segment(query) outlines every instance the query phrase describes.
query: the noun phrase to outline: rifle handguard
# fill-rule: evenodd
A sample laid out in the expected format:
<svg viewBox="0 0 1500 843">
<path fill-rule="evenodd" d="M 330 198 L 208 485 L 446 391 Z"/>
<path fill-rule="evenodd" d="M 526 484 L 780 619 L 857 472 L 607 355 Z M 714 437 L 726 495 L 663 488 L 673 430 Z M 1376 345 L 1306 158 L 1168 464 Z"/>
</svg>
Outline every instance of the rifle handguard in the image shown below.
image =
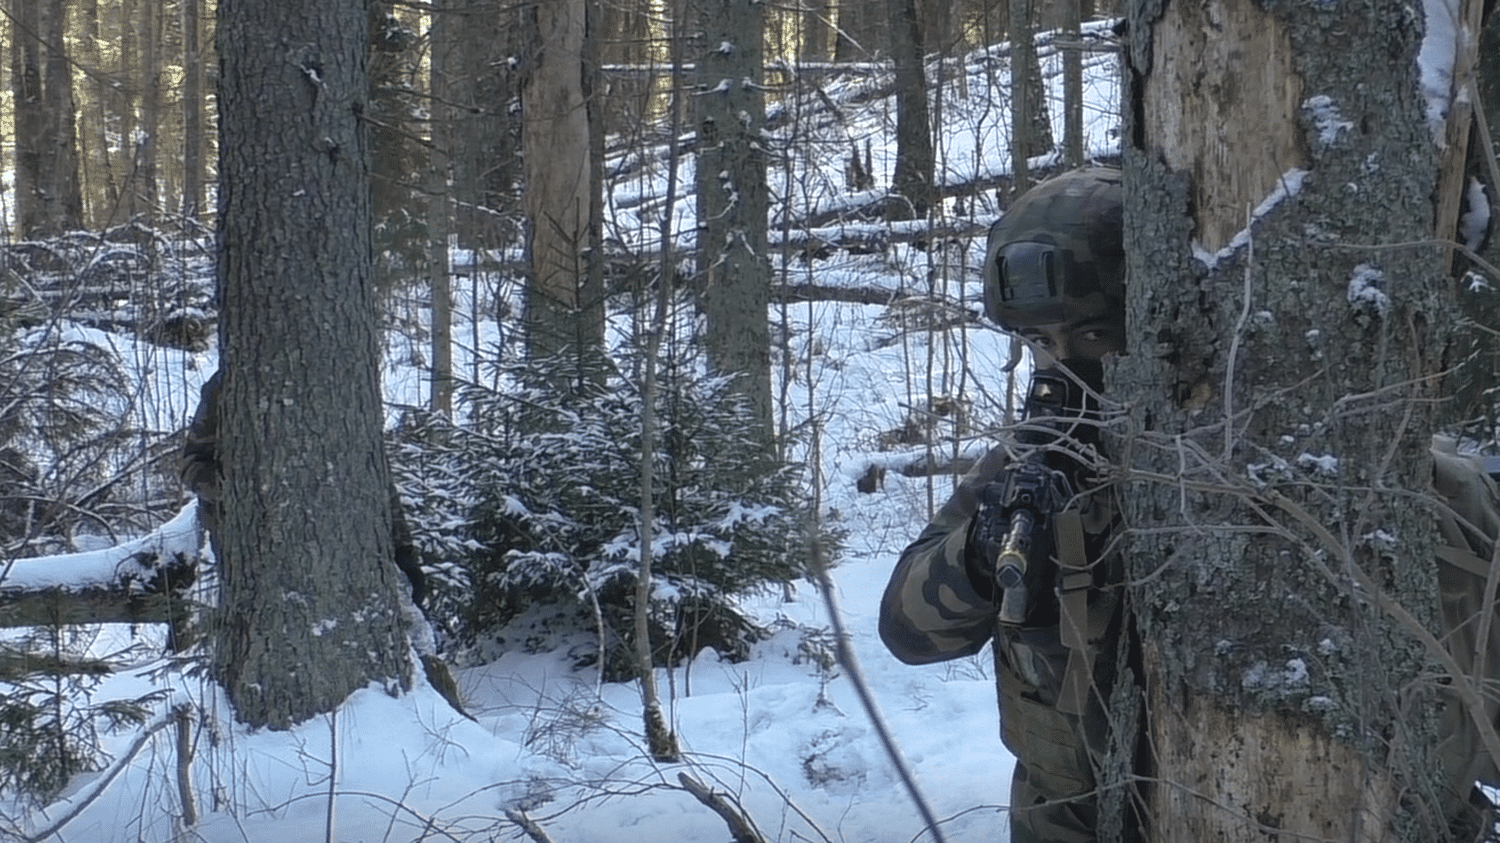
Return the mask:
<svg viewBox="0 0 1500 843">
<path fill-rule="evenodd" d="M 1004 589 L 1014 589 L 1022 584 L 1027 568 L 1035 521 L 1033 514 L 1027 509 L 1021 508 L 1012 513 L 1008 532 L 995 562 L 995 577 L 998 584 Z"/>
</svg>

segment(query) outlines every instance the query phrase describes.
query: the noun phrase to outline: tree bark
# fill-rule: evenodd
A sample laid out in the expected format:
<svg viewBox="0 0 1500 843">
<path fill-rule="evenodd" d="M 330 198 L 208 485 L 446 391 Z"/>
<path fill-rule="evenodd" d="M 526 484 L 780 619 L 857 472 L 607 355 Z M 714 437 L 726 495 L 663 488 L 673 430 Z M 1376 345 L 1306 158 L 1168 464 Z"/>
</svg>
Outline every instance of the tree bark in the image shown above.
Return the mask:
<svg viewBox="0 0 1500 843">
<path fill-rule="evenodd" d="M 505 223 L 506 215 L 518 215 L 521 159 L 519 129 L 510 112 L 511 102 L 518 94 L 516 78 L 507 59 L 516 53 L 516 11 L 498 0 L 487 0 L 445 8 L 449 36 L 444 39 L 453 53 L 445 76 L 453 142 L 447 152 L 453 174 L 452 186 L 458 241 L 467 248 L 494 249 L 514 241 Z"/>
<path fill-rule="evenodd" d="M 695 105 L 698 130 L 696 185 L 698 224 L 698 299 L 707 320 L 705 342 L 711 367 L 720 374 L 735 376 L 735 389 L 744 396 L 769 444 L 773 438 L 768 315 L 770 276 L 767 236 L 768 199 L 764 142 L 765 108 L 760 86 L 764 76 L 761 37 L 764 5 L 754 0 L 696 0 L 696 22 L 703 39 L 698 50 Z"/>
<path fill-rule="evenodd" d="M 222 71 L 219 87 L 221 141 L 219 202 L 222 390 L 219 446 L 223 467 L 221 597 L 213 666 L 242 722 L 281 729 L 335 708 L 352 692 L 376 682 L 394 693 L 407 687 L 412 673 L 393 562 L 389 485 L 383 441 L 377 322 L 372 279 L 369 156 L 362 120 L 369 96 L 367 11 L 362 0 L 220 0 L 218 29 Z"/>
<path fill-rule="evenodd" d="M 46 236 L 76 228 L 82 224 L 82 205 L 70 64 L 64 51 L 66 28 L 66 5 L 45 0 L 22 0 L 16 4 L 12 30 L 16 35 L 12 69 L 17 151 L 15 192 L 18 224 L 24 237 Z"/>
<path fill-rule="evenodd" d="M 205 159 L 203 151 L 203 119 L 204 104 L 202 94 L 200 0 L 180 0 L 182 7 L 183 55 L 182 71 L 184 75 L 181 107 L 183 115 L 183 142 L 181 215 L 195 221 L 205 210 Z"/>
<path fill-rule="evenodd" d="M 890 30 L 890 47 L 895 70 L 897 118 L 896 134 L 897 148 L 892 187 L 895 195 L 887 208 L 887 219 L 898 220 L 924 217 L 933 198 L 934 156 L 928 102 L 928 86 L 924 65 L 925 39 L 916 0 L 887 0 Z"/>
<path fill-rule="evenodd" d="M 582 89 L 586 12 L 585 0 L 541 0 L 527 11 L 535 47 L 526 58 L 528 68 L 522 86 L 523 119 L 522 128 L 531 272 L 526 298 L 526 336 L 530 358 L 541 361 L 564 353 L 580 361 L 590 352 L 594 329 L 583 324 L 581 291 L 587 275 L 584 253 L 588 240 L 590 170 L 588 112 Z M 575 373 L 558 370 L 557 374 L 566 379 Z"/>
<path fill-rule="evenodd" d="M 1035 45 L 1035 0 L 1009 0 L 1009 19 L 1011 50 L 1012 184 L 1013 196 L 1019 196 L 1032 186 L 1028 159 L 1051 151 L 1053 143 L 1040 67 Z"/>
<path fill-rule="evenodd" d="M 138 7 L 141 17 L 139 25 L 144 36 L 141 41 L 141 55 L 143 84 L 138 132 L 129 142 L 134 162 L 127 186 L 130 196 L 128 204 L 132 218 L 139 217 L 150 223 L 155 219 L 161 207 L 157 164 L 160 145 L 158 135 L 162 124 L 161 115 L 162 85 L 161 70 L 161 11 L 156 3 L 143 3 Z"/>
<path fill-rule="evenodd" d="M 1431 623 L 1437 614 L 1434 568 L 1435 519 L 1419 497 L 1432 481 L 1428 450 L 1455 292 L 1443 249 L 1431 247 L 1440 163 L 1417 77 L 1421 27 L 1400 3 L 1372 0 L 1328 7 L 1135 2 L 1130 3 L 1125 174 L 1130 355 L 1111 368 L 1108 392 L 1128 410 L 1113 452 L 1125 456 L 1123 510 L 1132 535 L 1128 553 L 1144 675 L 1151 780 L 1146 807 L 1154 841 L 1245 841 L 1295 837 L 1368 841 L 1448 839 L 1444 816 L 1466 793 L 1444 793 L 1434 760 L 1437 669 L 1395 606 Z"/>
<path fill-rule="evenodd" d="M 427 180 L 427 248 L 426 263 L 430 285 L 431 355 L 430 410 L 440 415 L 451 416 L 453 387 L 452 330 L 452 296 L 450 272 L 449 234 L 453 203 L 448 150 L 456 148 L 456 109 L 450 105 L 449 76 L 449 54 L 455 38 L 455 25 L 463 21 L 454 18 L 443 0 L 432 0 L 429 33 L 429 90 L 432 101 L 430 112 L 432 127 Z"/>
<path fill-rule="evenodd" d="M 1082 133 L 1083 115 L 1082 55 L 1080 50 L 1073 48 L 1065 48 L 1062 54 L 1064 69 L 1064 94 L 1063 99 L 1064 121 L 1064 166 L 1068 169 L 1080 168 L 1085 163 Z M 1080 0 L 1063 0 L 1058 5 L 1061 18 L 1060 28 L 1064 39 L 1076 45 L 1080 40 L 1081 16 Z"/>
</svg>

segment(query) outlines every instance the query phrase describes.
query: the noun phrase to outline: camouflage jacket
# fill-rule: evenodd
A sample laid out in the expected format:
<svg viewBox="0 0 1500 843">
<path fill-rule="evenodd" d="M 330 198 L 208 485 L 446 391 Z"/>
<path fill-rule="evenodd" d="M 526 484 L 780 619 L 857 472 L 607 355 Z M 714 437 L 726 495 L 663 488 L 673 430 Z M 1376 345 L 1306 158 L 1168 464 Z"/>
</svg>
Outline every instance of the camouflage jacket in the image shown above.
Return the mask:
<svg viewBox="0 0 1500 843">
<path fill-rule="evenodd" d="M 218 450 L 218 399 L 222 378 L 222 370 L 218 370 L 202 385 L 198 406 L 186 432 L 184 444 L 179 457 L 179 476 L 184 486 L 198 498 L 200 524 L 212 537 L 216 536 L 219 524 L 221 485 L 221 469 Z M 405 517 L 396 486 L 392 483 L 390 487 L 390 505 L 392 517 L 392 534 L 396 563 L 411 583 L 413 601 L 420 606 L 425 598 L 425 579 L 409 525 Z"/>
<path fill-rule="evenodd" d="M 994 631 L 998 594 L 980 567 L 968 558 L 968 538 L 982 488 L 1003 476 L 1009 459 L 1004 446 L 989 450 L 969 471 L 933 519 L 901 555 L 884 592 L 879 611 L 879 633 L 888 650 L 906 664 L 926 664 L 974 654 L 981 650 Z M 1115 523 L 1115 510 L 1103 493 L 1083 493 L 1078 499 L 1088 559 L 1099 560 Z M 1029 617 L 1027 626 L 1045 626 L 1056 623 L 1057 605 L 1043 594 Z M 1094 570 L 1096 586 L 1119 581 L 1118 565 L 1098 565 Z"/>
<path fill-rule="evenodd" d="M 222 377 L 220 370 L 215 372 L 200 389 L 199 402 L 186 433 L 184 445 L 179 458 L 179 475 L 184 486 L 198 498 L 200 520 L 204 529 L 214 534 L 218 526 L 218 504 L 220 497 L 220 468 L 217 452 L 218 424 L 217 397 Z"/>
</svg>

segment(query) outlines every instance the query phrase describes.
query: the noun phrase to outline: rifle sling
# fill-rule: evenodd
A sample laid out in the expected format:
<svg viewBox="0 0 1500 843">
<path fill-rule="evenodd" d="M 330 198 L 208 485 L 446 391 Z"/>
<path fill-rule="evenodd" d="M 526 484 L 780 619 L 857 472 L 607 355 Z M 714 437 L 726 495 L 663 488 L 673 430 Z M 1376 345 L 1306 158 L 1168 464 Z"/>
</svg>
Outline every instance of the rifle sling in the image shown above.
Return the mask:
<svg viewBox="0 0 1500 843">
<path fill-rule="evenodd" d="M 1093 673 L 1094 651 L 1091 645 L 1105 630 L 1093 627 L 1107 622 L 1107 616 L 1098 624 L 1091 623 L 1088 595 L 1093 584 L 1093 574 L 1088 566 L 1080 514 L 1076 507 L 1071 507 L 1053 517 L 1059 578 L 1060 637 L 1069 652 L 1064 678 L 1057 705 L 1058 711 L 1080 717 L 1085 710 Z"/>
</svg>

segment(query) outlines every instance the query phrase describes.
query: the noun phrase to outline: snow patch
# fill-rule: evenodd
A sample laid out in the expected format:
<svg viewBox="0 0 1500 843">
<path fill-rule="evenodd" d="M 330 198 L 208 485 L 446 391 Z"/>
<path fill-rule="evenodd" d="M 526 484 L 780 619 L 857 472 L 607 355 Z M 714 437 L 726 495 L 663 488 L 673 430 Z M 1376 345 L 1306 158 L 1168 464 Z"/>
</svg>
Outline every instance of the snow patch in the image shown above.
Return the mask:
<svg viewBox="0 0 1500 843">
<path fill-rule="evenodd" d="M 1441 146 L 1443 142 L 1444 125 L 1452 99 L 1452 83 L 1458 42 L 1459 12 L 1459 0 L 1424 0 L 1425 31 L 1418 57 L 1421 90 L 1426 102 L 1426 118 L 1434 138 Z"/>
<path fill-rule="evenodd" d="M 1338 475 L 1340 462 L 1338 458 L 1330 455 L 1316 455 L 1305 452 L 1298 456 L 1297 465 L 1305 469 L 1309 469 L 1320 475 L 1334 477 Z"/>
<path fill-rule="evenodd" d="M 1194 257 L 1210 269 L 1215 268 L 1220 260 L 1226 259 L 1236 251 L 1249 244 L 1254 224 L 1267 214 L 1285 199 L 1299 194 L 1308 173 L 1306 169 L 1293 168 L 1282 174 L 1273 190 L 1267 195 L 1253 211 L 1250 225 L 1236 233 L 1227 245 L 1216 252 L 1210 252 L 1195 240 L 1192 246 Z"/>
<path fill-rule="evenodd" d="M 1389 315 L 1392 306 L 1391 299 L 1379 288 L 1384 279 L 1384 272 L 1368 264 L 1361 264 L 1356 266 L 1348 284 L 1347 299 L 1353 309 L 1364 312 L 1374 312 L 1383 318 Z"/>
<path fill-rule="evenodd" d="M 1493 219 L 1492 208 L 1483 183 L 1476 178 L 1471 178 L 1465 197 L 1467 206 L 1460 219 L 1459 231 L 1460 239 L 1469 250 L 1478 251 L 1482 248 Z"/>
<path fill-rule="evenodd" d="M 1333 99 L 1326 95 L 1317 95 L 1304 100 L 1302 107 L 1317 130 L 1317 142 L 1320 148 L 1326 149 L 1334 144 L 1342 132 L 1352 130 L 1354 126 L 1353 122 L 1344 119 Z"/>
<path fill-rule="evenodd" d="M 1245 690 L 1275 693 L 1282 693 L 1306 687 L 1309 683 L 1309 673 L 1306 663 L 1300 658 L 1292 658 L 1279 668 L 1263 662 L 1257 662 L 1246 669 L 1242 677 L 1242 686 Z"/>
</svg>

